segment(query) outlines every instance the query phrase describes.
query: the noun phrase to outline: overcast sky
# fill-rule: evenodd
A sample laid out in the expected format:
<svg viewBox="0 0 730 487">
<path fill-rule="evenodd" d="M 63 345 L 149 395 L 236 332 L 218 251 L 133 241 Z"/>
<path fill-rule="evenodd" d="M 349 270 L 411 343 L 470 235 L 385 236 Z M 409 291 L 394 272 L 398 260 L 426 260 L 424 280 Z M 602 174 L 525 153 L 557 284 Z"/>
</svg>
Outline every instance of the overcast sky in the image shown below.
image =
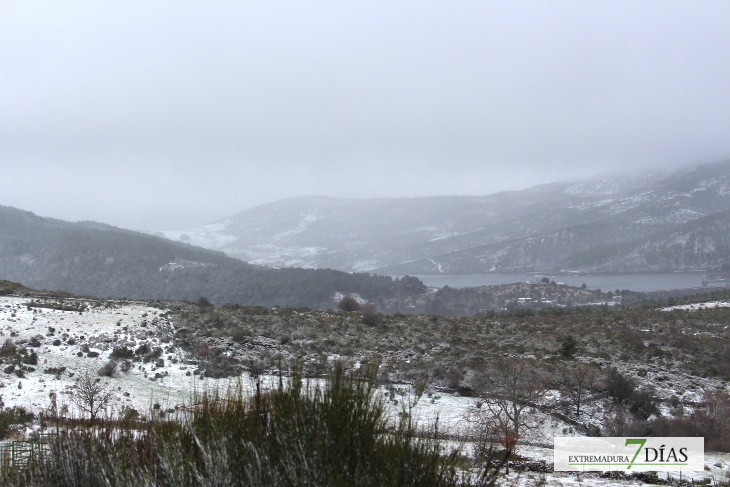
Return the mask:
<svg viewBox="0 0 730 487">
<path fill-rule="evenodd" d="M 216 220 L 252 206 L 290 196 L 317 194 L 345 197 L 418 196 L 442 194 L 483 194 L 605 172 L 730 160 L 730 1 L 583 1 L 299 1 L 64 1 L 0 0 L 0 203 L 67 220 L 95 220 L 138 230 L 182 229 Z"/>
</svg>

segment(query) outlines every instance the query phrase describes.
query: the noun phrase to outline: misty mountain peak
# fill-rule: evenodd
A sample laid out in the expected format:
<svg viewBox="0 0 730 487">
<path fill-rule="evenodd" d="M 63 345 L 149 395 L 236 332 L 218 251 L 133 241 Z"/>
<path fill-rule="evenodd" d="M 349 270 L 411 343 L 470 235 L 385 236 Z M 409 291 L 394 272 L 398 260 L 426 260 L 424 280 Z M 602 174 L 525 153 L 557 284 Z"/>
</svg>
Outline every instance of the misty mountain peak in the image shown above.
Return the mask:
<svg viewBox="0 0 730 487">
<path fill-rule="evenodd" d="M 730 162 L 673 171 L 655 171 L 633 176 L 612 173 L 576 181 L 545 184 L 526 189 L 481 196 L 442 196 L 411 198 L 347 199 L 318 196 L 302 196 L 273 202 L 245 210 L 215 223 L 183 231 L 165 231 L 163 236 L 175 240 L 189 238 L 190 243 L 217 250 L 255 263 L 281 267 L 296 266 L 339 269 L 349 271 L 375 270 L 396 274 L 503 272 L 521 270 L 583 269 L 610 265 L 600 259 L 586 259 L 585 255 L 644 239 L 660 238 L 663 233 L 710 215 L 730 209 Z M 646 268 L 656 268 L 654 264 L 644 262 Z"/>
</svg>

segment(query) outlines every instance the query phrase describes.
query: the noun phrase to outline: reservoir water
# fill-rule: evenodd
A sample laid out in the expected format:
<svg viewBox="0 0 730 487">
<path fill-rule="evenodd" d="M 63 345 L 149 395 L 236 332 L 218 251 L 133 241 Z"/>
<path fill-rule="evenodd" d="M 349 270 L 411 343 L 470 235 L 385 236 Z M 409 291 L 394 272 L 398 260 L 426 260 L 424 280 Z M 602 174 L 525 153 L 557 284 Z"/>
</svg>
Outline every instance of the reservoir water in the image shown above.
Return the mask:
<svg viewBox="0 0 730 487">
<path fill-rule="evenodd" d="M 554 281 L 576 286 L 581 286 L 584 282 L 589 289 L 600 289 L 605 292 L 625 289 L 635 291 L 653 291 L 702 287 L 702 277 L 708 273 L 704 271 L 696 271 L 692 272 L 677 272 L 646 274 L 620 274 L 571 276 L 573 275 L 525 274 L 487 274 L 465 275 L 417 275 L 427 286 L 440 287 L 447 285 L 455 288 L 472 287 L 530 281 L 531 282 L 539 281 L 544 276 Z"/>
</svg>

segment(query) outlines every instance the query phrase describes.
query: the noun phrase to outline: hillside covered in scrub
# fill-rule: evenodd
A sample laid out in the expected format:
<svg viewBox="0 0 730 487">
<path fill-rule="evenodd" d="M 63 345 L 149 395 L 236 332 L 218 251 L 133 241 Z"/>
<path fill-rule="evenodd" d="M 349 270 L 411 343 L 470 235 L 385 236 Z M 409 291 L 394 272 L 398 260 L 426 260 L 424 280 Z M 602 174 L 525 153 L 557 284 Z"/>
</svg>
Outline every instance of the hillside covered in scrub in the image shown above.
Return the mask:
<svg viewBox="0 0 730 487">
<path fill-rule="evenodd" d="M 340 312 L 285 308 L 268 308 L 232 305 L 204 307 L 191 303 L 169 303 L 169 316 L 177 322 L 176 343 L 191 349 L 202 348 L 207 354 L 216 353 L 238 360 L 244 367 L 253 360 L 265 368 L 276 368 L 279 359 L 303 358 L 308 371 L 319 374 L 334 357 L 355 363 L 379 361 L 384 374 L 396 381 L 410 381 L 427 376 L 434 383 L 441 384 L 450 369 L 458 370 L 466 377 L 455 385 L 469 387 L 468 375 L 496 355 L 531 360 L 548 370 L 576 364 L 576 360 L 592 364 L 599 369 L 614 367 L 630 370 L 635 377 L 662 376 L 661 370 L 671 370 L 685 377 L 730 380 L 730 308 L 722 306 L 680 307 L 676 309 L 604 306 L 544 309 L 537 313 L 527 314 L 517 311 L 482 315 L 475 317 L 457 317 L 374 313 L 369 311 Z M 567 358 L 560 353 L 567 336 L 575 338 L 575 348 Z"/>
<path fill-rule="evenodd" d="M 106 424 L 109 444 L 125 444 L 124 428 L 151 433 L 168 421 L 186 428 L 185 420 L 212 405 L 214 413 L 255 411 L 261 403 L 249 403 L 262 391 L 278 389 L 293 373 L 302 375 L 308 392 L 326 383 L 338 366 L 347 374 L 366 374 L 383 416 L 382 428 L 393 428 L 405 418 L 414 429 L 401 430 L 410 438 L 433 439 L 428 433 L 438 419 L 438 439 L 461 443 L 460 470 L 478 472 L 491 448 L 508 438 L 518 438 L 518 451 L 532 461 L 516 460 L 509 464 L 550 471 L 544 459 L 555 435 L 647 436 L 704 436 L 707 450 L 730 451 L 730 429 L 718 414 L 730 408 L 727 383 L 730 378 L 730 294 L 726 289 L 695 297 L 671 298 L 673 302 L 646 301 L 633 305 L 521 308 L 457 317 L 423 314 L 380 313 L 368 305 L 354 311 L 255 306 L 166 300 L 93 299 L 36 291 L 14 283 L 1 282 L 0 305 L 0 437 L 29 438 L 50 425 L 71 425 L 69 440 L 86 444 L 84 424 Z M 707 475 L 720 474 L 726 458 L 714 456 Z M 83 391 L 95 390 L 99 401 L 92 408 Z M 518 408 L 520 419 L 510 420 L 505 408 Z M 239 389 L 232 401 L 216 401 Z"/>
<path fill-rule="evenodd" d="M 215 380 L 253 373 L 273 374 L 293 361 L 300 361 L 307 377 L 323 376 L 336 361 L 354 369 L 365 364 L 378 364 L 378 379 L 390 384 L 426 383 L 428 390 L 479 398 L 489 390 L 487 370 L 502 359 L 524 367 L 525 374 L 545 390 L 532 404 L 547 413 L 558 412 L 585 432 L 605 430 L 607 421 L 622 410 L 639 425 L 651 419 L 673 417 L 699 409 L 709 391 L 724 390 L 730 377 L 730 309 L 726 290 L 704 296 L 717 300 L 705 305 L 678 305 L 670 309 L 660 302 L 630 307 L 588 306 L 540 309 L 532 314 L 516 310 L 465 317 L 453 317 L 425 314 L 379 313 L 366 306 L 362 311 L 327 311 L 304 308 L 262 307 L 231 304 L 215 305 L 205 302 L 106 300 L 35 296 L 2 298 L 0 305 L 0 331 L 5 341 L 0 353 L 3 364 L 0 382 L 9 387 L 3 395 L 5 399 L 34 397 L 26 386 L 19 392 L 20 383 L 31 378 L 40 388 L 36 407 L 46 402 L 49 375 L 73 385 L 72 371 L 107 369 L 104 374 L 132 388 L 137 376 L 148 382 L 147 389 L 164 388 L 200 377 Z M 569 372 L 581 367 L 590 372 L 590 380 L 584 386 L 580 407 L 569 393 Z M 701 298 L 683 298 L 686 303 Z"/>
</svg>

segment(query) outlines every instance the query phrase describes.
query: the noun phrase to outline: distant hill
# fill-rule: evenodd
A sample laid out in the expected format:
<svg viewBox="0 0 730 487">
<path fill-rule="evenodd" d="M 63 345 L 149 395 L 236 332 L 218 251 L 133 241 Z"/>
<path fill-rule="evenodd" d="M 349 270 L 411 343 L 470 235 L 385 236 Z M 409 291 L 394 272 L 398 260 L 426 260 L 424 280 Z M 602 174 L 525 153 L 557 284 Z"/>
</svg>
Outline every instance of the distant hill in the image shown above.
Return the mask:
<svg viewBox="0 0 730 487">
<path fill-rule="evenodd" d="M 327 267 L 350 271 L 372 270 L 393 275 L 415 274 L 507 272 L 554 272 L 564 270 L 599 272 L 643 272 L 690 269 L 730 262 L 726 235 L 705 225 L 723 228 L 724 212 L 730 210 L 730 163 L 703 165 L 674 172 L 650 174 L 639 177 L 607 176 L 578 181 L 547 184 L 523 190 L 483 196 L 454 196 L 358 200 L 311 197 L 292 198 L 252 208 L 215 223 L 187 231 L 163 231 L 157 235 L 206 247 L 261 264 L 281 266 Z M 698 246 L 676 245 L 679 241 L 695 242 L 690 235 L 697 235 Z"/>
<path fill-rule="evenodd" d="M 356 293 L 368 300 L 378 301 L 425 292 L 425 286 L 415 278 L 395 280 L 387 276 L 372 276 L 366 273 L 351 274 L 327 269 L 275 269 L 249 264 L 219 252 L 93 222 L 72 223 L 38 216 L 30 212 L 0 205 L 0 279 L 19 282 L 33 288 L 62 290 L 79 295 L 152 299 L 197 299 L 203 295 L 211 301 L 270 306 L 336 307 L 335 293 Z"/>
</svg>

